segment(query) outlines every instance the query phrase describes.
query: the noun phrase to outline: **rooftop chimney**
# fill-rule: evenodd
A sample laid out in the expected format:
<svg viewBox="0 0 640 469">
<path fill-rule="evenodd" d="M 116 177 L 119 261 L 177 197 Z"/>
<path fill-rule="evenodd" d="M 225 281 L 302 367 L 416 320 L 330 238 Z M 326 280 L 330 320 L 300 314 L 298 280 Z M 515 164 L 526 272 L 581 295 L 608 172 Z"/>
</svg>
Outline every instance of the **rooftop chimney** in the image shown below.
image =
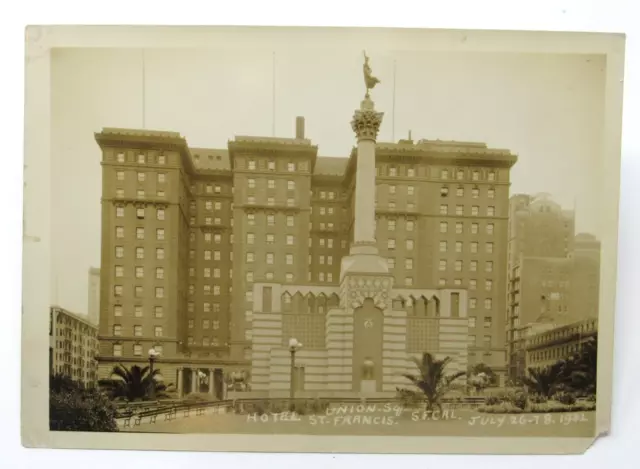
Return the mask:
<svg viewBox="0 0 640 469">
<path fill-rule="evenodd" d="M 304 139 L 305 137 L 305 121 L 304 117 L 299 116 L 297 117 L 296 118 L 296 131 L 295 138 L 298 139 Z"/>
</svg>

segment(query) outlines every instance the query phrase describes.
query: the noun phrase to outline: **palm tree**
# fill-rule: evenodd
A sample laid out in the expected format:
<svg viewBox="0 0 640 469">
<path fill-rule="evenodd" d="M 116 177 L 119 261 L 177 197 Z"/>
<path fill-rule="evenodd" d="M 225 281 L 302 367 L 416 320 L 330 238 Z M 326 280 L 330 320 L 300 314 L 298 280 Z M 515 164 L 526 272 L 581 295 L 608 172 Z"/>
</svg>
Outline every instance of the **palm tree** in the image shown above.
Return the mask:
<svg viewBox="0 0 640 469">
<path fill-rule="evenodd" d="M 436 406 L 440 411 L 442 410 L 441 399 L 450 388 L 453 381 L 467 374 L 464 370 L 449 375 L 445 375 L 445 367 L 453 360 L 449 357 L 439 360 L 435 359 L 431 353 L 424 352 L 421 359 L 412 356 L 412 360 L 416 365 L 419 371 L 419 375 L 405 374 L 403 375 L 424 393 L 427 403 L 427 410 L 432 411 Z"/>
<path fill-rule="evenodd" d="M 152 396 L 158 397 L 168 397 L 168 387 L 156 378 L 161 375 L 160 369 L 154 369 L 151 373 L 149 366 L 141 367 L 135 364 L 128 369 L 121 364 L 114 366 L 110 379 L 100 380 L 99 384 L 106 389 L 112 399 L 123 398 L 129 401 L 143 400 L 148 399 Z"/>
<path fill-rule="evenodd" d="M 522 378 L 524 385 L 530 390 L 539 395 L 547 397 L 551 397 L 563 386 L 567 379 L 567 375 L 568 369 L 565 361 L 561 360 L 549 366 L 541 368 L 528 368 L 529 375 Z"/>
</svg>

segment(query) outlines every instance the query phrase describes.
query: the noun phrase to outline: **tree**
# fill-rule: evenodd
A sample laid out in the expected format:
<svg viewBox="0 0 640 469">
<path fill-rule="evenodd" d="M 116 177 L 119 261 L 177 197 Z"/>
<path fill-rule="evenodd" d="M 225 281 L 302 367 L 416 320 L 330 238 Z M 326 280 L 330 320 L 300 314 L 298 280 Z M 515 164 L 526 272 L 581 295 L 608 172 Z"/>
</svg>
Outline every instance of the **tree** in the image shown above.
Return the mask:
<svg viewBox="0 0 640 469">
<path fill-rule="evenodd" d="M 553 396 L 556 392 L 561 389 L 566 382 L 568 369 L 565 361 L 561 360 L 549 366 L 541 368 L 528 368 L 529 375 L 522 378 L 523 382 L 528 389 L 533 392 L 542 396 L 549 397 Z"/>
<path fill-rule="evenodd" d="M 109 432 L 119 431 L 115 420 L 116 409 L 104 394 L 95 389 L 84 389 L 82 384 L 75 382 L 69 376 L 57 374 L 50 376 L 50 393 L 49 408 L 50 430 L 55 431 L 76 431 Z"/>
<path fill-rule="evenodd" d="M 151 372 L 149 366 L 141 367 L 135 364 L 128 369 L 121 364 L 114 366 L 110 379 L 102 380 L 99 381 L 100 386 L 105 389 L 112 399 L 124 398 L 128 401 L 147 400 L 153 396 L 157 398 L 164 398 L 169 397 L 169 388 L 157 378 L 161 375 L 160 370 L 155 369 Z"/>
<path fill-rule="evenodd" d="M 435 406 L 442 411 L 441 399 L 451 387 L 453 381 L 467 373 L 463 371 L 454 373 L 449 375 L 445 375 L 445 368 L 451 361 L 451 357 L 446 357 L 441 360 L 436 360 L 432 354 L 425 352 L 420 359 L 412 357 L 412 360 L 416 365 L 419 371 L 419 375 L 405 374 L 403 375 L 424 393 L 427 403 L 427 410 L 433 410 Z"/>
<path fill-rule="evenodd" d="M 568 373 L 567 386 L 573 390 L 582 392 L 588 394 L 596 394 L 597 384 L 597 336 L 587 340 L 575 354 L 567 360 Z"/>
<path fill-rule="evenodd" d="M 494 371 L 487 365 L 483 363 L 478 363 L 478 364 L 470 366 L 467 374 L 468 378 L 467 383 L 474 388 L 476 392 L 481 392 L 485 388 L 495 383 L 497 377 Z"/>
</svg>

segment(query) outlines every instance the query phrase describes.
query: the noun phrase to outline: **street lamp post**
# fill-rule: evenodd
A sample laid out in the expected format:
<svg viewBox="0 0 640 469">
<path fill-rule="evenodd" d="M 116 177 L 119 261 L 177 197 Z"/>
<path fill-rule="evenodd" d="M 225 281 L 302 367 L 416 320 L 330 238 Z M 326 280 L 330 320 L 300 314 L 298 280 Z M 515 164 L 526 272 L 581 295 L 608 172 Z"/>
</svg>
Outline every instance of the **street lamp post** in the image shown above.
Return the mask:
<svg viewBox="0 0 640 469">
<path fill-rule="evenodd" d="M 159 351 L 158 353 L 153 346 L 148 352 L 149 361 L 150 385 L 151 383 L 150 396 L 151 399 L 155 398 L 155 383 L 153 375 L 154 367 L 154 362 L 160 355 Z"/>
<path fill-rule="evenodd" d="M 292 409 L 294 405 L 295 389 L 295 355 L 298 350 L 303 346 L 298 340 L 294 338 L 290 338 L 289 343 L 289 349 L 291 356 L 290 382 L 290 406 Z"/>
</svg>

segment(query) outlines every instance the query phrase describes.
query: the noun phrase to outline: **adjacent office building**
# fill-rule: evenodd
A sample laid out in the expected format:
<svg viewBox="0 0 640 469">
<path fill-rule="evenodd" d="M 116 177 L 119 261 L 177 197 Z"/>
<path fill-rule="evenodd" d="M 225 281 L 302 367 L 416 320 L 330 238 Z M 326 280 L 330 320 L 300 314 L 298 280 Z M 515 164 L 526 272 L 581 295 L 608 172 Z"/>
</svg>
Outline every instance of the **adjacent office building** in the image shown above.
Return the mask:
<svg viewBox="0 0 640 469">
<path fill-rule="evenodd" d="M 87 387 L 95 386 L 97 379 L 97 364 L 96 357 L 98 350 L 98 326 L 87 319 L 54 305 L 50 310 L 49 358 L 50 374 L 64 374 Z"/>
</svg>

